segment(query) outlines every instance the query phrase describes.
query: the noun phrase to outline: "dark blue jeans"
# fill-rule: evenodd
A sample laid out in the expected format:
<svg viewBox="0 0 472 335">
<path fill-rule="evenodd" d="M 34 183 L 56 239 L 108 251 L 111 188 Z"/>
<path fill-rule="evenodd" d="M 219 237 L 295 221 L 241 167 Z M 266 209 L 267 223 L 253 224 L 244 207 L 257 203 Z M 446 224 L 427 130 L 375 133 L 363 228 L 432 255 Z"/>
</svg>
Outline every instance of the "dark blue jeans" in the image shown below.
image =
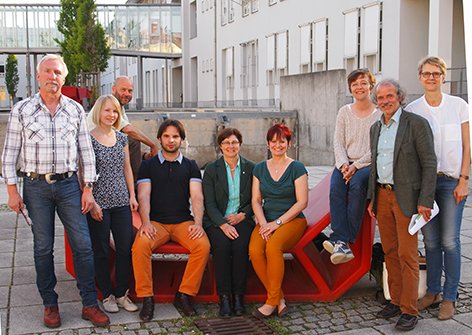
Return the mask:
<svg viewBox="0 0 472 335">
<path fill-rule="evenodd" d="M 124 206 L 107 209 L 103 209 L 103 222 L 95 221 L 88 213 L 87 217 L 93 248 L 95 265 L 96 281 L 105 299 L 113 293 L 117 298 L 124 296 L 129 287 L 132 260 L 131 255 L 131 248 L 134 240 L 131 211 L 129 206 Z M 114 291 L 113 291 L 109 268 L 110 231 L 112 231 L 115 248 L 115 270 L 116 286 Z"/>
<path fill-rule="evenodd" d="M 58 302 L 58 296 L 54 289 L 57 282 L 54 269 L 54 255 L 55 215 L 56 211 L 65 229 L 72 251 L 77 283 L 84 307 L 89 307 L 97 304 L 96 289 L 95 290 L 93 254 L 87 221 L 85 217 L 81 212 L 81 192 L 77 178 L 75 174 L 70 178 L 51 184 L 43 180 L 32 180 L 24 177 L 24 201 L 33 222 L 34 257 L 36 272 L 36 281 L 39 292 L 43 300 L 44 306 L 56 306 Z"/>
<path fill-rule="evenodd" d="M 346 184 L 342 174 L 339 170 L 335 168 L 331 178 L 330 191 L 330 204 L 331 226 L 333 232 L 330 237 L 330 240 L 335 241 L 340 240 L 349 243 L 354 243 L 358 233 L 366 207 L 367 190 L 369 175 L 369 167 L 365 167 L 358 170 L 353 176 L 349 183 Z"/>
<path fill-rule="evenodd" d="M 213 226 L 213 225 L 205 228 L 211 244 L 211 252 L 213 256 L 217 292 L 219 295 L 228 294 L 244 294 L 246 290 L 246 282 L 249 263 L 248 247 L 250 238 L 255 224 L 252 219 L 246 219 L 234 226 L 240 236 L 234 240 L 229 239 L 220 228 Z"/>
</svg>

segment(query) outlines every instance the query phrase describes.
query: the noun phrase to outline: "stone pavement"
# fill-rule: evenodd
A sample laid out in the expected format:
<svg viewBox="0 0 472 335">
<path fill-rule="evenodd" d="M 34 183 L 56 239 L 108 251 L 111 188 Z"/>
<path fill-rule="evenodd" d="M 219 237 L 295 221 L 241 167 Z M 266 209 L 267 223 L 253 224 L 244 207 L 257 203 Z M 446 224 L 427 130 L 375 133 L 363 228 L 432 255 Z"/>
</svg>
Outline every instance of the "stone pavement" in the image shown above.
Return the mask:
<svg viewBox="0 0 472 335">
<path fill-rule="evenodd" d="M 0 297 L 1 335 L 38 334 L 82 335 L 95 334 L 110 334 L 133 335 L 156 334 L 202 334 L 193 324 L 193 318 L 181 317 L 177 310 L 170 304 L 156 304 L 155 319 L 150 322 L 140 322 L 137 313 L 128 313 L 123 311 L 110 315 L 112 324 L 109 328 L 93 328 L 89 322 L 80 318 L 81 307 L 79 294 L 73 279 L 65 270 L 64 256 L 63 231 L 59 221 L 56 228 L 55 253 L 56 273 L 58 280 L 57 288 L 63 325 L 58 329 L 52 331 L 42 326 L 42 310 L 41 301 L 35 285 L 35 276 L 32 251 L 32 233 L 22 218 L 7 210 L 6 186 L 0 182 Z M 389 321 L 376 319 L 375 314 L 383 307 L 375 298 L 375 281 L 366 276 L 359 282 L 338 301 L 331 303 L 289 303 L 290 311 L 289 315 L 283 319 L 271 318 L 266 321 L 278 334 L 366 334 L 390 334 L 397 333 L 394 328 L 396 318 Z M 412 334 L 472 334 L 472 199 L 466 205 L 462 229 L 462 257 L 463 263 L 460 290 L 460 298 L 457 305 L 457 313 L 453 320 L 441 321 L 436 320 L 437 310 L 421 312 L 421 319 Z M 310 186 L 315 185 L 331 168 L 327 167 L 309 167 Z M 199 318 L 208 317 L 217 317 L 218 308 L 217 304 L 198 304 Z"/>
</svg>

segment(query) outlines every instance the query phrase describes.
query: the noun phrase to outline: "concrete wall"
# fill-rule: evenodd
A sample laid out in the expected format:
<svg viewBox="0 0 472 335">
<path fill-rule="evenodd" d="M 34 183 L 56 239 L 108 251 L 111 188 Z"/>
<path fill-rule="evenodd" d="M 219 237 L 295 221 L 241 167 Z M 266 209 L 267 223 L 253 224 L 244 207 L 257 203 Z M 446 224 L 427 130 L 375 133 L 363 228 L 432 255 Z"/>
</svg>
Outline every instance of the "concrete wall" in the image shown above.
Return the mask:
<svg viewBox="0 0 472 335">
<path fill-rule="evenodd" d="M 345 104 L 346 92 L 346 75 L 345 70 L 331 70 L 329 71 L 287 76 L 281 78 L 281 84 L 280 91 L 282 110 L 296 110 L 298 113 L 298 126 L 299 132 L 298 136 L 299 154 L 299 159 L 307 165 L 334 165 L 333 141 L 336 117 L 338 111 L 341 106 Z"/>
<path fill-rule="evenodd" d="M 268 158 L 268 152 L 265 138 L 267 130 L 275 123 L 284 122 L 294 131 L 294 140 L 289 151 L 289 157 L 297 158 L 297 133 L 297 114 L 293 112 L 269 112 L 265 113 L 239 112 L 224 112 L 207 111 L 196 112 L 149 112 L 145 113 L 129 112 L 128 116 L 131 122 L 148 136 L 157 141 L 156 136 L 158 128 L 165 118 L 172 118 L 180 120 L 185 126 L 187 138 L 180 150 L 188 157 L 196 160 L 198 165 L 202 168 L 209 162 L 218 158 L 219 149 L 216 143 L 216 134 L 224 127 L 234 127 L 239 129 L 243 136 L 243 144 L 240 153 L 247 158 L 257 162 Z M 4 140 L 8 118 L 8 113 L 0 113 L 0 147 L 3 151 Z M 143 152 L 150 149 L 143 146 Z"/>
</svg>

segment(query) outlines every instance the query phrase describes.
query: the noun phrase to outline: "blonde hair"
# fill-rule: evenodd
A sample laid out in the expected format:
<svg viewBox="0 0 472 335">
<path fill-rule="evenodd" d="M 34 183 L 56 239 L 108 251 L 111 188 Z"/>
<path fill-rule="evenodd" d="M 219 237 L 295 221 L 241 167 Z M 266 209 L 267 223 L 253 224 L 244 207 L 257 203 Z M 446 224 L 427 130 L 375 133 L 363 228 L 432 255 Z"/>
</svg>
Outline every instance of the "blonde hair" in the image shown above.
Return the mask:
<svg viewBox="0 0 472 335">
<path fill-rule="evenodd" d="M 113 125 L 113 127 L 117 129 L 119 128 L 122 110 L 121 106 L 118 100 L 112 95 L 101 95 L 97 100 L 92 108 L 90 112 L 92 116 L 92 121 L 97 127 L 100 123 L 100 114 L 102 110 L 104 105 L 107 101 L 111 101 L 115 109 L 118 113 L 118 117 Z"/>
<path fill-rule="evenodd" d="M 446 73 L 447 67 L 446 63 L 442 58 L 434 56 L 430 56 L 432 57 L 426 57 L 421 60 L 418 64 L 418 74 L 421 75 L 423 66 L 426 64 L 431 64 L 429 65 L 437 66 L 440 70 L 441 72 L 445 77 Z"/>
</svg>

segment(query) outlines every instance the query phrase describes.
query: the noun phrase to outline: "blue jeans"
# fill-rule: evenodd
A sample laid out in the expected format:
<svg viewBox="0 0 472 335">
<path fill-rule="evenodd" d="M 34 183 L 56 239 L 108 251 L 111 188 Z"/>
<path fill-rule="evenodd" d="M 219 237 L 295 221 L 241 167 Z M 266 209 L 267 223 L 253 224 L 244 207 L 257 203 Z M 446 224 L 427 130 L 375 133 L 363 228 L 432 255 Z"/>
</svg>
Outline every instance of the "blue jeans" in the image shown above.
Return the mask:
<svg viewBox="0 0 472 335">
<path fill-rule="evenodd" d="M 131 253 L 131 249 L 134 239 L 131 210 L 129 206 L 102 209 L 103 215 L 103 219 L 101 222 L 95 221 L 89 213 L 87 216 L 94 254 L 94 258 L 96 278 L 98 286 L 102 292 L 104 299 L 113 294 L 117 297 L 123 297 L 128 289 L 131 272 L 132 260 Z M 115 261 L 115 270 L 116 286 L 113 292 L 112 283 L 110 275 L 109 262 L 110 238 L 110 229 L 112 233 L 116 252 Z"/>
<path fill-rule="evenodd" d="M 422 230 L 426 252 L 427 270 L 427 292 L 435 294 L 443 292 L 443 299 L 450 301 L 456 300 L 461 268 L 461 253 L 460 234 L 463 211 L 466 199 L 462 200 L 457 206 L 456 204 L 453 192 L 458 183 L 456 179 L 438 174 L 435 198 L 440 211 L 437 216 L 424 226 Z M 445 280 L 443 289 L 441 286 L 441 277 L 444 265 Z"/>
<path fill-rule="evenodd" d="M 24 201 L 33 223 L 34 257 L 36 272 L 36 281 L 39 292 L 43 300 L 44 306 L 56 306 L 58 302 L 58 296 L 54 289 L 57 282 L 54 270 L 54 260 L 55 210 L 65 228 L 72 251 L 77 282 L 84 307 L 97 306 L 97 301 L 94 277 L 94 269 L 93 254 L 87 221 L 85 217 L 81 212 L 81 193 L 76 173 L 70 178 L 50 184 L 43 180 L 32 180 L 24 177 Z"/>
<path fill-rule="evenodd" d="M 366 207 L 366 202 L 369 173 L 369 167 L 365 167 L 358 170 L 353 176 L 349 183 L 346 184 L 342 174 L 336 167 L 334 170 L 331 178 L 330 191 L 330 204 L 331 226 L 333 232 L 330 237 L 330 240 L 335 241 L 340 240 L 349 243 L 354 243 L 358 233 Z"/>
</svg>

